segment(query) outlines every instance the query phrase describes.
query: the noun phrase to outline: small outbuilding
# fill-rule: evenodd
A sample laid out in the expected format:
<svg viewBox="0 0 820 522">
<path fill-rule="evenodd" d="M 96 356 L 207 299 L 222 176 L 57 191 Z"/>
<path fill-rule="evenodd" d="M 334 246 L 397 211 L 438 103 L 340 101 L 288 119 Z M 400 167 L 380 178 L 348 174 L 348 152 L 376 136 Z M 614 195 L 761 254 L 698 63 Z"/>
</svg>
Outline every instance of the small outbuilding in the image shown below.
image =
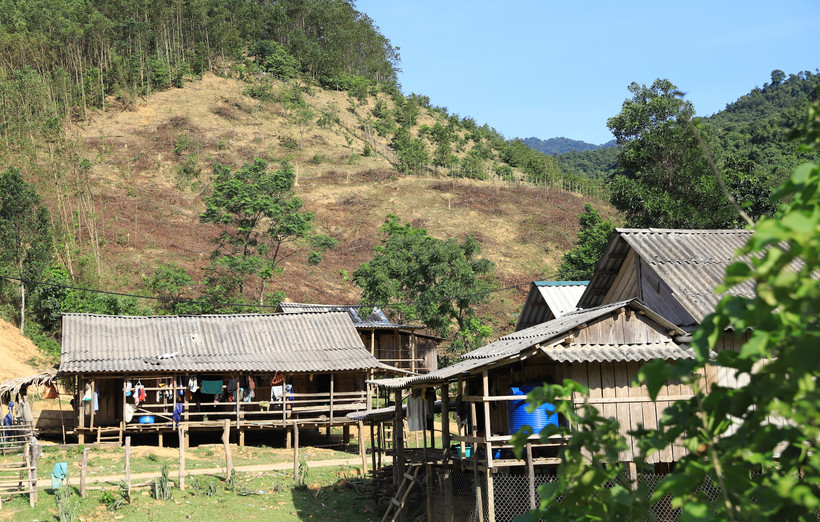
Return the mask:
<svg viewBox="0 0 820 522">
<path fill-rule="evenodd" d="M 289 313 L 343 311 L 349 315 L 366 348 L 381 362 L 412 373 L 426 373 L 438 369 L 438 345 L 443 339 L 433 335 L 422 333 L 423 327 L 404 324 L 393 324 L 380 308 L 374 306 L 366 318 L 359 315 L 363 307 L 351 305 L 334 305 L 291 303 L 284 302 L 279 305 L 280 312 Z"/>
</svg>

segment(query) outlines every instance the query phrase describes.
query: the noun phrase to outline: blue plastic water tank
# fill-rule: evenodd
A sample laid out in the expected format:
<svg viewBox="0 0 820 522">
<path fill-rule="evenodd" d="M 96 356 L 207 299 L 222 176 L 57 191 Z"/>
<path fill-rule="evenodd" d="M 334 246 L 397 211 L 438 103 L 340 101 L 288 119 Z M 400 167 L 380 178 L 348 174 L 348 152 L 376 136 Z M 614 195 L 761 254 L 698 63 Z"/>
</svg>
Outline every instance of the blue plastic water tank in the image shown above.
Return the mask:
<svg viewBox="0 0 820 522">
<path fill-rule="evenodd" d="M 545 403 L 531 413 L 527 412 L 526 408 L 528 404 L 526 398 L 519 401 L 508 401 L 508 423 L 509 433 L 513 434 L 519 431 L 524 425 L 528 425 L 532 427 L 535 434 L 539 433 L 541 429 L 549 425 L 553 425 L 558 426 L 558 415 L 553 404 Z M 535 385 L 525 385 L 518 387 L 510 387 L 510 395 L 525 395 L 535 388 Z"/>
</svg>

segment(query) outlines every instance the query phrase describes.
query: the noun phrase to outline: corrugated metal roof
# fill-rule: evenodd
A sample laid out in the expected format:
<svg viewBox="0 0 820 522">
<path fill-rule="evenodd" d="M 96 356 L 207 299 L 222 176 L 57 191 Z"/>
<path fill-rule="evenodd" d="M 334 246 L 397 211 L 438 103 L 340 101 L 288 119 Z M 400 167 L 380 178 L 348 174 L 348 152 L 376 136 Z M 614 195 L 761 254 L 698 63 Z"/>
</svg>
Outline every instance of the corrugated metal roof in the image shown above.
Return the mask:
<svg viewBox="0 0 820 522">
<path fill-rule="evenodd" d="M 623 229 L 619 228 L 612 239 L 586 291 L 580 300 L 579 307 L 599 306 L 606 292 L 613 283 L 630 248 L 634 250 L 645 263 L 649 264 L 670 288 L 675 300 L 699 323 L 714 310 L 719 298 L 713 291 L 724 279 L 727 266 L 738 260 L 734 253 L 744 246 L 753 233 L 748 230 L 686 230 L 664 229 Z M 746 283 L 733 291 L 741 295 L 753 295 L 753 285 Z"/>
<path fill-rule="evenodd" d="M 371 312 L 365 320 L 358 314 L 362 307 L 357 305 L 336 305 L 293 303 L 282 302 L 279 306 L 282 312 L 287 313 L 334 312 L 342 311 L 348 313 L 355 327 L 360 328 L 386 328 L 393 329 L 397 328 L 412 329 L 421 328 L 423 327 L 409 325 L 392 323 L 380 308 L 376 307 L 371 308 Z"/>
<path fill-rule="evenodd" d="M 520 330 L 566 314 L 576 309 L 579 300 L 586 288 L 588 281 L 536 281 L 530 286 L 530 290 L 517 322 L 515 330 Z"/>
<path fill-rule="evenodd" d="M 509 358 L 517 360 L 519 355 L 529 348 L 542 344 L 541 350 L 551 358 L 555 352 L 557 362 L 572 362 L 565 353 L 558 353 L 556 349 L 550 349 L 547 345 L 563 338 L 566 333 L 579 326 L 609 314 L 620 308 L 627 307 L 642 311 L 644 315 L 675 335 L 684 335 L 685 332 L 645 306 L 636 299 L 599 306 L 592 309 L 580 310 L 552 320 L 505 336 L 483 347 L 463 355 L 460 361 L 450 366 L 423 375 L 392 379 L 385 379 L 369 381 L 389 389 L 395 389 L 424 384 L 442 383 L 452 380 L 461 374 L 467 374 Z M 575 361 L 595 362 L 621 360 L 629 361 L 647 360 L 659 358 L 668 359 L 693 358 L 693 354 L 686 345 L 677 346 L 671 339 L 667 342 L 626 345 L 579 345 Z"/>
<path fill-rule="evenodd" d="M 257 371 L 314 372 L 393 368 L 379 362 L 364 346 L 348 315 L 341 312 L 260 315 L 254 314 L 184 316 L 112 316 L 85 314 L 64 314 L 62 351 L 60 373 L 162 371 Z"/>
<path fill-rule="evenodd" d="M 688 345 L 679 345 L 672 341 L 667 342 L 621 345 L 588 344 L 552 345 L 541 348 L 544 353 L 557 362 L 617 362 L 648 361 L 656 359 L 672 360 L 687 359 L 694 359 L 694 353 Z"/>
</svg>

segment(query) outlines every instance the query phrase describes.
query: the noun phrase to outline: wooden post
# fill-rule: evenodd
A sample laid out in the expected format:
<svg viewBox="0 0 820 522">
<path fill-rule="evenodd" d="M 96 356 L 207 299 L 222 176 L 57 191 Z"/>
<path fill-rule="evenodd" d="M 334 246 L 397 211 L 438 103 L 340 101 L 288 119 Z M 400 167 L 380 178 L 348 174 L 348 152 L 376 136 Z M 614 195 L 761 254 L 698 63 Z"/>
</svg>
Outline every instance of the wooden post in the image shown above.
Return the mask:
<svg viewBox="0 0 820 522">
<path fill-rule="evenodd" d="M 444 384 L 441 388 L 441 421 L 442 443 L 442 448 L 446 450 L 450 448 L 451 439 L 450 438 L 449 413 L 449 384 Z"/>
<path fill-rule="evenodd" d="M 187 424 L 190 420 L 189 414 L 190 406 L 188 398 L 189 396 L 189 390 L 190 374 L 186 374 L 183 383 L 184 414 L 184 420 L 186 424 L 185 434 L 185 444 L 187 450 L 188 444 L 188 428 Z"/>
<path fill-rule="evenodd" d="M 293 479 L 298 481 L 299 475 L 299 434 L 298 421 L 294 419 L 292 422 L 293 432 L 293 438 L 294 442 L 293 447 L 294 451 L 293 456 Z"/>
<path fill-rule="evenodd" d="M 374 477 L 376 472 L 377 467 L 376 456 L 376 451 L 377 451 L 375 443 L 375 439 L 374 426 L 371 421 L 370 428 L 371 454 L 371 458 L 372 468 L 374 471 Z"/>
<path fill-rule="evenodd" d="M 80 493 L 82 498 L 86 498 L 86 475 L 88 455 L 89 448 L 84 448 L 83 453 L 81 465 L 80 486 Z M 92 400 L 93 403 L 93 397 Z"/>
<path fill-rule="evenodd" d="M 131 470 L 130 463 L 131 441 L 131 436 L 125 436 L 125 480 L 127 492 L 130 498 L 131 490 Z"/>
<path fill-rule="evenodd" d="M 164 433 L 161 431 L 159 431 L 158 434 L 158 446 L 159 448 L 163 448 L 164 446 Z"/>
<path fill-rule="evenodd" d="M 490 402 L 486 400 L 483 400 L 484 418 L 484 428 L 485 438 L 491 437 L 493 433 L 491 427 Z M 482 377 L 483 385 L 483 396 L 487 398 L 490 394 L 488 380 L 488 371 L 484 370 Z M 488 449 L 488 458 L 493 458 L 489 453 L 489 447 Z"/>
<path fill-rule="evenodd" d="M 226 457 L 226 474 L 227 472 L 226 482 L 230 480 L 232 472 L 232 458 L 230 445 L 229 441 L 230 433 L 230 419 L 224 419 L 224 426 L 222 439 L 225 451 Z"/>
<path fill-rule="evenodd" d="M 463 395 L 463 381 L 461 377 L 459 377 L 457 387 L 457 394 L 460 399 Z M 462 457 L 466 457 L 466 453 L 465 444 L 463 441 L 460 441 L 460 454 Z M 460 422 L 457 426 L 457 430 L 460 436 L 462 428 L 462 423 Z"/>
<path fill-rule="evenodd" d="M 37 493 L 36 476 L 36 465 L 32 464 L 33 460 L 32 457 L 33 447 L 31 443 L 27 443 L 24 450 L 25 464 L 27 468 L 28 483 L 29 499 L 30 507 L 34 507 Z"/>
<path fill-rule="evenodd" d="M 628 471 L 630 482 L 630 490 L 636 491 L 638 487 L 638 481 L 637 468 L 635 462 L 628 462 Z"/>
<path fill-rule="evenodd" d="M 395 404 L 395 416 L 393 434 L 394 464 L 394 485 L 398 485 L 403 476 L 405 471 L 404 466 L 404 451 L 403 430 L 402 391 L 399 389 L 394 392 Z"/>
<path fill-rule="evenodd" d="M 240 372 L 237 376 L 236 386 L 237 386 L 235 405 L 236 403 L 236 426 L 239 433 L 239 437 L 238 444 L 240 447 L 244 447 L 244 431 L 241 427 L 241 407 L 242 401 L 240 398 L 240 394 L 239 392 L 242 374 Z"/>
<path fill-rule="evenodd" d="M 426 486 L 427 508 L 427 520 L 430 521 L 435 520 L 433 513 L 433 487 L 432 466 L 429 462 L 426 465 Z"/>
<path fill-rule="evenodd" d="M 60 413 L 61 428 L 62 434 L 62 442 L 65 446 L 66 442 L 66 432 L 65 427 L 64 412 L 62 409 L 61 395 L 58 389 L 58 405 Z M 56 389 L 56 384 L 55 387 Z"/>
<path fill-rule="evenodd" d="M 333 425 L 334 401 L 335 376 L 335 373 L 331 372 L 330 379 L 330 403 L 329 422 L 327 430 L 327 436 L 329 439 L 332 423 Z"/>
<path fill-rule="evenodd" d="M 76 382 L 75 406 L 78 416 L 78 444 L 83 445 L 85 441 L 85 420 L 83 396 L 81 389 L 84 385 L 83 379 L 78 374 Z"/>
<path fill-rule="evenodd" d="M 282 388 L 282 418 L 284 424 L 287 420 L 286 408 L 287 402 L 287 381 L 286 374 L 282 373 L 283 379 L 281 384 Z"/>
<path fill-rule="evenodd" d="M 536 494 L 534 474 L 534 467 L 532 453 L 532 444 L 528 442 L 526 446 L 527 471 L 530 502 L 530 509 L 532 510 L 536 509 Z"/>
<path fill-rule="evenodd" d="M 178 429 L 179 437 L 179 486 L 180 490 L 185 490 L 185 430 L 181 425 Z"/>
<path fill-rule="evenodd" d="M 485 470 L 485 474 L 487 494 L 487 512 L 488 516 L 487 518 L 488 522 L 495 522 L 494 492 L 494 486 L 492 473 L 492 469 L 488 466 Z M 490 448 L 488 448 L 488 459 L 489 455 Z"/>
<path fill-rule="evenodd" d="M 411 367 L 411 372 L 416 373 L 416 350 L 415 339 L 416 339 L 415 335 L 411 333 L 409 336 L 410 351 Z"/>
<path fill-rule="evenodd" d="M 91 384 L 91 408 L 89 428 L 93 430 L 94 426 L 95 412 L 95 403 L 98 401 L 95 401 L 96 386 L 95 379 L 92 379 Z"/>
<path fill-rule="evenodd" d="M 475 487 L 476 503 L 479 522 L 484 522 L 484 512 L 482 498 L 482 490 L 478 472 L 478 453 L 476 450 L 476 444 L 473 442 L 472 452 L 473 470 Z M 473 402 L 473 412 L 475 410 Z"/>
<path fill-rule="evenodd" d="M 362 463 L 362 473 L 363 477 L 367 475 L 368 470 L 367 469 L 366 448 L 364 442 L 364 423 L 360 420 L 357 427 L 358 435 L 358 441 L 359 451 Z"/>
<path fill-rule="evenodd" d="M 123 383 L 122 396 L 122 419 L 120 425 L 121 426 L 120 431 L 120 441 L 121 441 L 126 429 L 126 423 L 125 414 L 127 406 L 127 400 L 129 398 L 125 396 L 126 390 L 126 382 L 127 378 L 123 376 L 122 385 Z"/>
<path fill-rule="evenodd" d="M 31 474 L 32 472 L 32 477 L 33 497 L 35 503 L 38 499 L 37 487 L 38 477 L 38 467 L 40 458 L 42 455 L 42 445 L 35 438 L 30 445 L 31 451 L 30 464 L 32 467 Z"/>
</svg>

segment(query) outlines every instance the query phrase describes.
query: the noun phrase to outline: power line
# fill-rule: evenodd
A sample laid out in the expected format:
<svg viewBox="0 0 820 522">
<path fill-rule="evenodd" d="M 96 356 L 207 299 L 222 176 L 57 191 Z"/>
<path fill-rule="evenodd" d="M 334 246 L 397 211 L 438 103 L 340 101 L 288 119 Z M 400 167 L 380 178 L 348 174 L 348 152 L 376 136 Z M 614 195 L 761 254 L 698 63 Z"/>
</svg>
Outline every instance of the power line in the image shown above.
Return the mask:
<svg viewBox="0 0 820 522">
<path fill-rule="evenodd" d="M 221 308 L 230 307 L 265 308 L 278 308 L 279 305 L 272 305 L 241 303 L 231 303 L 196 300 L 192 299 L 151 296 L 101 290 L 97 289 L 73 286 L 64 284 L 20 278 L 0 274 L 0 279 L 20 282 L 33 285 L 48 286 L 79 291 L 139 299 L 144 299 L 174 303 L 184 303 L 194 305 L 204 305 Z M 347 307 L 378 308 L 383 309 L 451 301 L 461 299 L 481 296 L 519 288 L 532 284 L 528 282 L 510 285 L 502 288 L 455 296 L 445 296 L 437 299 L 408 301 L 399 303 L 373 304 L 337 305 Z M 549 279 L 556 276 L 552 275 Z"/>
</svg>

